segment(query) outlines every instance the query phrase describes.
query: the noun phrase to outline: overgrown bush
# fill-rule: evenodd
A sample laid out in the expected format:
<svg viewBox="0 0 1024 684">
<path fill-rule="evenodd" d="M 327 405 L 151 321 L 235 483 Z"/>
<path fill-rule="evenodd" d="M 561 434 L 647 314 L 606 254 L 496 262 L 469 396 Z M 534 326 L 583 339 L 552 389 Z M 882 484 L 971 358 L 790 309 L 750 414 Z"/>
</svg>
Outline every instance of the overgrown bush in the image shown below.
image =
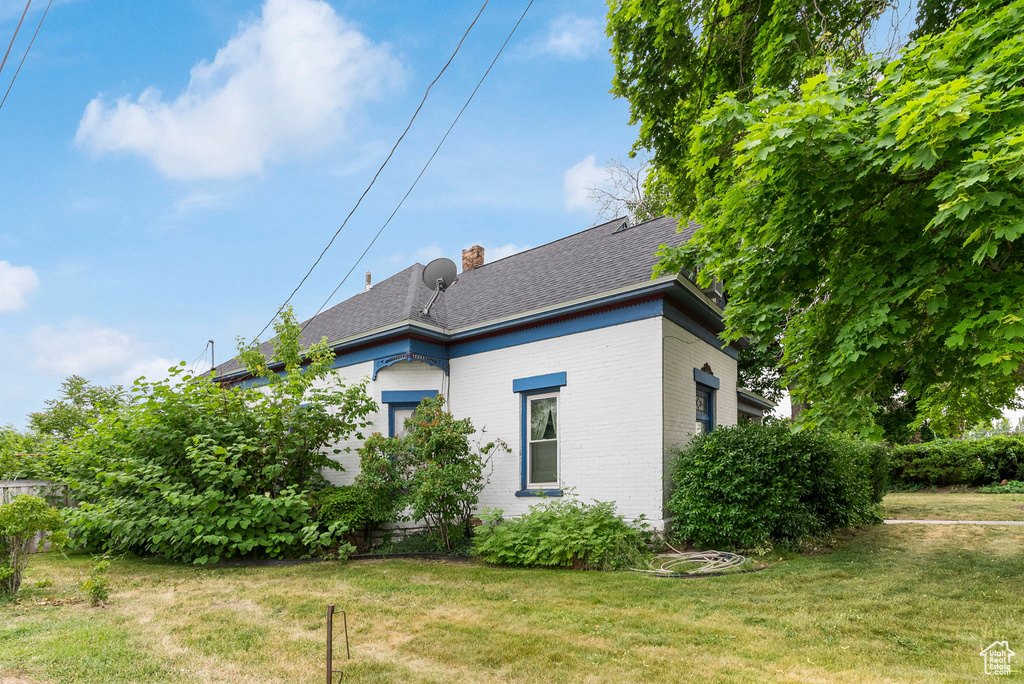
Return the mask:
<svg viewBox="0 0 1024 684">
<path fill-rule="evenodd" d="M 364 487 L 352 485 L 337 487 L 329 487 L 310 495 L 321 529 L 326 530 L 332 525 L 341 524 L 348 532 L 348 540 L 361 551 L 367 550 L 369 542 L 369 533 L 373 528 L 395 519 L 397 515 L 396 498 L 382 496 L 377 491 Z"/>
<path fill-rule="evenodd" d="M 109 597 L 109 578 L 106 573 L 109 567 L 109 560 L 103 559 L 96 562 L 86 578 L 80 584 L 80 588 L 90 599 L 94 606 L 105 607 L 105 603 Z"/>
<path fill-rule="evenodd" d="M 437 553 L 455 555 L 473 555 L 473 539 L 464 537 L 453 540 L 453 548 L 447 549 L 440 545 L 438 536 L 427 532 L 415 532 L 407 535 L 400 539 L 388 541 L 374 549 L 374 553 L 391 554 L 422 553 Z"/>
<path fill-rule="evenodd" d="M 497 441 L 474 447 L 469 440 L 475 429 L 469 419 L 455 419 L 446 409 L 443 395 L 421 400 L 412 417 L 405 422 L 407 436 L 400 438 L 386 438 L 378 434 L 372 435 L 360 451 L 362 469 L 355 483 L 370 490 L 383 499 L 391 498 L 398 503 L 397 510 L 408 509 L 412 520 L 424 522 L 431 534 L 436 535 L 440 546 L 449 551 L 462 539 L 470 536 L 470 521 L 480 493 L 487 482 L 484 471 L 495 450 L 509 450 L 503 442 Z"/>
<path fill-rule="evenodd" d="M 375 408 L 362 383 L 345 388 L 331 383 L 333 357 L 324 341 L 302 352 L 299 327 L 288 310 L 277 324 L 273 358 L 267 360 L 255 346 L 241 349 L 240 359 L 251 374 L 265 383 L 262 387 L 225 388 L 205 378 L 191 376 L 178 366 L 167 380 L 157 382 L 135 381 L 130 402 L 101 413 L 89 429 L 64 448 L 70 472 L 68 483 L 81 507 L 68 513 L 74 543 L 98 554 L 130 552 L 204 564 L 228 558 L 301 556 L 329 549 L 349 549 L 343 542 L 346 526 L 338 521 L 322 529 L 317 520 L 307 494 L 323 468 L 341 469 L 325 448 L 367 426 L 366 416 Z"/>
<path fill-rule="evenodd" d="M 881 442 L 854 442 L 850 445 L 858 452 L 856 458 L 866 466 L 872 495 L 872 501 L 877 504 L 881 502 L 890 489 L 891 445 Z"/>
<path fill-rule="evenodd" d="M 0 479 L 49 479 L 53 474 L 51 459 L 46 453 L 49 445 L 47 441 L 30 432 L 20 432 L 9 426 L 2 426 L 0 430 Z"/>
<path fill-rule="evenodd" d="M 380 496 L 374 490 L 354 485 L 326 488 L 311 495 L 311 499 L 316 510 L 318 519 L 323 525 L 341 521 L 349 530 L 357 530 L 362 527 L 381 524 L 393 520 L 397 513 L 394 499 L 388 499 Z"/>
<path fill-rule="evenodd" d="M 764 548 L 778 542 L 791 542 L 860 524 L 880 522 L 877 500 L 879 484 L 863 447 L 848 440 L 812 431 L 793 433 L 787 426 L 750 424 L 718 429 L 695 438 L 679 453 L 672 466 L 674 490 L 666 507 L 672 517 L 672 537 L 705 548 L 732 549 Z"/>
<path fill-rule="evenodd" d="M 919 484 L 933 486 L 962 485 L 981 485 L 1008 479 L 1024 479 L 1024 436 L 995 436 L 976 440 L 938 440 L 926 443 L 901 446 L 894 449 L 892 455 L 892 479 L 905 484 Z"/>
<path fill-rule="evenodd" d="M 1024 494 L 1024 481 L 1014 480 L 1009 480 L 1005 485 L 999 484 L 995 484 L 977 488 L 979 493 L 1006 494 Z"/>
<path fill-rule="evenodd" d="M 32 539 L 40 532 L 48 533 L 47 538 L 52 547 L 59 547 L 67 540 L 63 528 L 63 522 L 60 512 L 48 505 L 44 499 L 30 495 L 22 495 L 14 498 L 10 503 L 0 505 L 0 600 L 12 599 L 18 591 L 29 559 L 29 550 Z"/>
<path fill-rule="evenodd" d="M 473 548 L 484 561 L 496 564 L 536 567 L 573 567 L 579 569 L 609 570 L 642 566 L 651 554 L 647 547 L 650 537 L 645 525 L 633 526 L 615 512 L 614 504 L 610 502 L 583 503 L 572 496 L 543 502 L 533 506 L 521 517 L 505 520 L 501 510 L 484 511 L 480 516 L 484 523 L 478 528 Z"/>
<path fill-rule="evenodd" d="M 984 476 L 987 482 L 999 482 L 1004 479 L 1011 480 L 1024 480 L 1024 435 L 1000 435 L 971 441 L 980 451 L 979 455 L 984 465 Z"/>
</svg>

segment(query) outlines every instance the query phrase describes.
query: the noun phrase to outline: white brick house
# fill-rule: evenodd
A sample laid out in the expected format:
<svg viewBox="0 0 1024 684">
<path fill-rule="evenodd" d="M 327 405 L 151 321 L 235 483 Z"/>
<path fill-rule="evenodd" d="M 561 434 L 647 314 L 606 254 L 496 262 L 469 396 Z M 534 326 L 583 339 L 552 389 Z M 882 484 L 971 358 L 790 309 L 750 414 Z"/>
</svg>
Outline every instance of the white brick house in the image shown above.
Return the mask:
<svg viewBox="0 0 1024 684">
<path fill-rule="evenodd" d="M 500 507 L 508 515 L 523 514 L 541 493 L 556 497 L 567 487 L 583 498 L 615 502 L 620 513 L 632 518 L 643 514 L 660 528 L 667 485 L 666 473 L 671 451 L 697 432 L 747 419 L 758 420 L 771 403 L 737 387 L 737 345 L 725 345 L 716 337 L 723 328 L 719 292 L 704 292 L 684 275 L 650 278 L 658 246 L 690 238 L 693 225 L 678 234 L 676 220 L 663 218 L 631 226 L 622 218 L 484 265 L 481 247 L 463 252 L 463 271 L 425 316 L 422 311 L 432 292 L 421 283 L 423 265 L 416 264 L 314 318 L 304 329 L 307 343 L 326 337 L 336 354 L 336 380 L 346 384 L 370 377 L 369 391 L 380 407 L 373 419 L 376 431 L 393 435 L 421 398 L 444 393 L 455 417 L 469 417 L 485 439 L 502 438 L 513 451 L 495 457 L 489 483 L 481 497 L 481 508 Z M 358 456 L 353 453 L 340 456 L 346 471 L 325 473 L 337 484 L 350 484 L 358 471 Z M 217 377 L 227 384 L 246 380 L 244 372 L 232 361 L 217 368 Z"/>
</svg>

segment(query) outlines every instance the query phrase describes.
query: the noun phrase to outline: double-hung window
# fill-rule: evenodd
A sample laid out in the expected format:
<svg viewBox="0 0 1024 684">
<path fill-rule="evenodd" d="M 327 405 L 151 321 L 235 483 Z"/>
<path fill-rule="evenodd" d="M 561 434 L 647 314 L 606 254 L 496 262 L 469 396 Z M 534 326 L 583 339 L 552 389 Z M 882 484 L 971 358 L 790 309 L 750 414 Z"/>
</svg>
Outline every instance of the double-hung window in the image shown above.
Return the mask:
<svg viewBox="0 0 1024 684">
<path fill-rule="evenodd" d="M 527 489 L 535 489 L 554 488 L 558 486 L 558 403 L 559 393 L 554 393 L 526 396 L 529 417 L 527 427 L 528 431 L 527 444 Z"/>
<path fill-rule="evenodd" d="M 560 438 L 561 433 L 560 412 L 560 388 L 566 385 L 566 373 L 562 372 L 513 380 L 513 391 L 521 395 L 521 488 L 515 496 L 561 496 L 560 485 L 562 476 Z"/>
</svg>

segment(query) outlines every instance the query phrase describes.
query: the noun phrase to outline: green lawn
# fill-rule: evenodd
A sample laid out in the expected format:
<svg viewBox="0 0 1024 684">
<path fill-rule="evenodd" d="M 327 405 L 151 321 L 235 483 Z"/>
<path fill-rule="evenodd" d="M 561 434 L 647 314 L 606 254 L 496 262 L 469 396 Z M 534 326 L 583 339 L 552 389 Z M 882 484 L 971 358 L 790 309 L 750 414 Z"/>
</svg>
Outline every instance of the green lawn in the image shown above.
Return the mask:
<svg viewBox="0 0 1024 684">
<path fill-rule="evenodd" d="M 206 569 L 127 560 L 111 563 L 112 594 L 107 611 L 78 603 L 50 604 L 76 596 L 75 582 L 87 572 L 90 559 L 49 554 L 32 558 L 26 590 L 18 604 L 0 607 L 0 682 L 118 683 L 153 682 L 322 683 L 323 613 L 328 601 L 349 612 L 353 660 L 343 664 L 346 682 L 819 682 L 986 682 L 979 651 L 993 641 L 1006 639 L 1019 651 L 1024 643 L 1024 584 L 1024 528 L 996 527 L 877 526 L 845 535 L 830 552 L 778 561 L 762 572 L 696 580 L 661 579 L 635 574 L 506 569 L 419 561 L 333 563 L 280 567 Z"/>
<path fill-rule="evenodd" d="M 1024 521 L 1024 494 L 992 494 L 914 492 L 916 493 L 891 493 L 886 496 L 883 503 L 886 517 L 894 519 L 990 520 Z"/>
</svg>

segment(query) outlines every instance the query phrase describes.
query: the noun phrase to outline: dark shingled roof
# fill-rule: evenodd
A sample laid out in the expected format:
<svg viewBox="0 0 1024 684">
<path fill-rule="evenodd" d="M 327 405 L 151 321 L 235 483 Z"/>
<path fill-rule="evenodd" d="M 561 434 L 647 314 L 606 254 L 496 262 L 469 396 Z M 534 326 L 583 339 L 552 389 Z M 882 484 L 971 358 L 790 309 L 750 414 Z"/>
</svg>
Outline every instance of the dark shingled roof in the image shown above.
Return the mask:
<svg viewBox="0 0 1024 684">
<path fill-rule="evenodd" d="M 422 283 L 423 264 L 416 263 L 374 286 L 369 290 L 355 295 L 315 317 L 305 328 L 303 336 L 304 347 L 325 337 L 331 342 L 409 320 L 451 330 L 468 328 L 494 320 L 564 303 L 651 280 L 657 248 L 663 244 L 679 244 L 691 238 L 697 226 L 691 221 L 678 233 L 678 219 L 663 217 L 627 227 L 625 219 L 620 218 L 461 273 L 456 282 L 439 297 L 427 317 L 421 313 L 432 293 Z M 217 367 L 218 376 L 238 371 L 239 365 L 233 359 Z M 265 353 L 272 351 L 269 341 L 262 346 Z"/>
</svg>

